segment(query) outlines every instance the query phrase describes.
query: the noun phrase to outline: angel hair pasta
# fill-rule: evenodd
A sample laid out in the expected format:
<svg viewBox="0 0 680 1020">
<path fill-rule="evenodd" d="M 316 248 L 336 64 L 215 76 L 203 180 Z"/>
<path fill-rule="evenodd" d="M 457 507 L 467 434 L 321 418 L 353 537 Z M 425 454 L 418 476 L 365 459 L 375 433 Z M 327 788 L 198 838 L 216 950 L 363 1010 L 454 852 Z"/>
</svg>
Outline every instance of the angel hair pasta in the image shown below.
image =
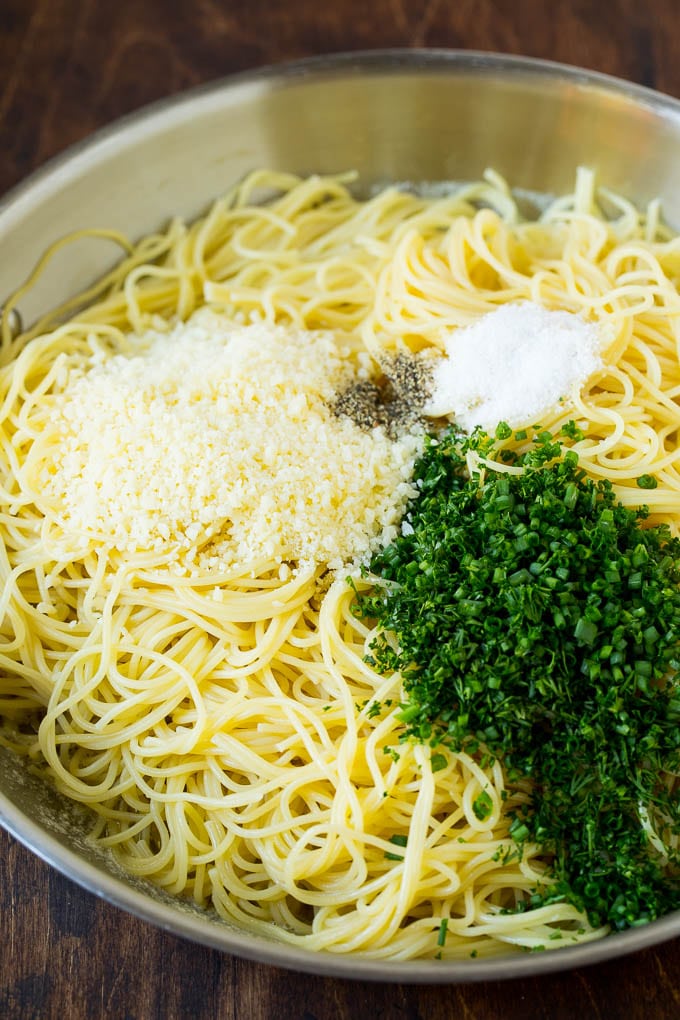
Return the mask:
<svg viewBox="0 0 680 1020">
<path fill-rule="evenodd" d="M 423 490 L 418 458 L 447 420 L 425 415 L 444 357 L 454 357 L 456 334 L 504 308 L 525 306 L 579 321 L 592 342 L 580 376 L 554 380 L 557 399 L 541 410 L 541 428 L 562 437 L 595 487 L 605 481 L 623 506 L 649 506 L 649 521 L 678 536 L 679 240 L 661 225 L 656 204 L 642 212 L 580 171 L 573 194 L 554 201 L 534 221 L 523 218 L 506 183 L 495 174 L 429 199 L 397 186 L 358 200 L 347 177 L 305 179 L 269 171 L 254 172 L 190 226 L 175 219 L 164 232 L 130 245 L 116 270 L 15 337 L 11 317 L 32 279 L 5 305 L 0 376 L 1 707 L 5 742 L 45 770 L 60 791 L 93 811 L 93 839 L 110 850 L 125 869 L 252 931 L 312 949 L 396 959 L 498 954 L 512 948 L 553 947 L 601 937 L 609 927 L 551 890 L 554 848 L 517 836 L 517 823 L 532 802 L 532 781 L 476 741 L 435 742 L 414 724 L 400 659 L 375 665 L 376 620 L 357 611 L 357 599 L 390 583 L 366 571 L 406 535 Z M 651 807 L 643 817 L 652 852 L 669 857 L 676 837 L 662 838 Z M 536 420 L 514 395 L 516 437 Z M 522 395 L 522 370 L 505 375 Z M 486 336 L 483 357 L 496 357 Z"/>
</svg>

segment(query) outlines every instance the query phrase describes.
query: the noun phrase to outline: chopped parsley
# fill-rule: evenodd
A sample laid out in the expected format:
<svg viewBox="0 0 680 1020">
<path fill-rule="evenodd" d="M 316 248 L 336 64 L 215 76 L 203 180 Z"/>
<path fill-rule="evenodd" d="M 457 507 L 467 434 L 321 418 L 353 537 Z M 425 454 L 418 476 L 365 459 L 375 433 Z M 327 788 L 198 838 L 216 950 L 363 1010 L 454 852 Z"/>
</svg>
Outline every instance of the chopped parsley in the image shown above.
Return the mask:
<svg viewBox="0 0 680 1020">
<path fill-rule="evenodd" d="M 609 923 L 616 929 L 644 923 L 680 905 L 680 854 L 672 849 L 673 836 L 680 835 L 680 801 L 673 773 L 680 769 L 680 544 L 665 525 L 648 526 L 644 507 L 636 512 L 619 504 L 609 481 L 590 479 L 579 465 L 577 453 L 541 429 L 513 436 L 525 446 L 512 450 L 504 427 L 493 438 L 478 430 L 467 438 L 452 430 L 430 440 L 415 470 L 419 496 L 407 510 L 408 532 L 374 556 L 369 569 L 385 581 L 356 599 L 356 613 L 379 621 L 370 659 L 380 671 L 401 670 L 408 698 L 400 710 L 406 738 L 503 758 L 509 777 L 530 776 L 535 794 L 527 811 L 512 816 L 511 835 L 517 845 L 536 840 L 553 859 L 554 883 L 532 899 L 531 906 L 561 898 L 586 911 L 593 924 Z M 473 808 L 480 819 L 490 810 L 490 797 L 481 793 Z M 657 836 L 651 843 L 643 822 L 651 817 Z M 574 424 L 562 432 L 575 440 L 581 431 Z"/>
</svg>

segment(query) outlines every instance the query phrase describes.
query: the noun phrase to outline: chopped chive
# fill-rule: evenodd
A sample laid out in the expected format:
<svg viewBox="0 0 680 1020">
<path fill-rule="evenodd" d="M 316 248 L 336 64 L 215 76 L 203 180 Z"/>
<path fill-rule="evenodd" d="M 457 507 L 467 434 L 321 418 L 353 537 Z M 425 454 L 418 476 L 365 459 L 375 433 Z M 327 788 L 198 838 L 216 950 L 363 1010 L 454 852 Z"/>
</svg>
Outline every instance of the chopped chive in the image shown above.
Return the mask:
<svg viewBox="0 0 680 1020">
<path fill-rule="evenodd" d="M 648 804 L 670 833 L 680 832 L 680 800 L 658 777 L 680 773 L 680 544 L 667 525 L 650 524 L 648 508 L 630 509 L 617 501 L 611 482 L 588 477 L 574 449 L 564 449 L 559 439 L 540 427 L 508 434 L 504 426 L 492 437 L 478 429 L 467 437 L 450 428 L 427 443 L 413 475 L 419 495 L 407 506 L 408 532 L 374 555 L 366 570 L 389 582 L 354 596 L 353 614 L 379 622 L 367 659 L 381 674 L 400 672 L 406 696 L 399 708 L 400 742 L 416 741 L 473 756 L 486 769 L 492 757 L 502 760 L 509 785 L 528 776 L 533 791 L 520 816 L 508 819 L 511 847 L 498 860 L 518 859 L 528 841 L 545 847 L 553 862 L 550 883 L 528 900 L 527 910 L 557 900 L 575 905 L 595 925 L 606 924 L 616 930 L 641 924 L 680 906 L 680 851 L 672 850 L 668 870 L 655 852 L 640 819 L 640 805 Z M 481 822 L 488 818 L 494 801 L 486 789 L 474 799 L 473 813 Z M 470 452 L 485 458 L 485 471 L 467 472 Z M 576 423 L 568 423 L 560 434 L 575 442 L 584 437 Z M 431 770 L 445 768 L 446 754 L 432 753 Z M 641 475 L 638 487 L 657 486 L 656 477 Z M 506 812 L 515 800 L 501 799 Z"/>
<path fill-rule="evenodd" d="M 485 819 L 489 817 L 493 806 L 493 802 L 491 797 L 487 791 L 482 791 L 473 802 L 472 806 L 475 816 L 481 821 L 487 820 Z"/>
</svg>

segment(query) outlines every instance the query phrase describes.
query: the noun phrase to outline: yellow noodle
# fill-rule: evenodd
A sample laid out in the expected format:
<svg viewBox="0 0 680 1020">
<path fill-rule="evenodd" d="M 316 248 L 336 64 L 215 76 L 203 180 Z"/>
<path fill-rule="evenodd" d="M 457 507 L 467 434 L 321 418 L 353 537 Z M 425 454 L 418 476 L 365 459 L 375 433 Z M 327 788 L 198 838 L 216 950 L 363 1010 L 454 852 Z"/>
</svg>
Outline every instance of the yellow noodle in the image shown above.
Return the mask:
<svg viewBox="0 0 680 1020">
<path fill-rule="evenodd" d="M 44 765 L 61 792 L 93 809 L 94 835 L 127 869 L 252 931 L 313 949 L 391 959 L 493 955 L 513 947 L 553 947 L 604 935 L 566 903 L 507 914 L 547 878 L 549 863 L 533 845 L 519 859 L 508 831 L 508 810 L 529 802 L 529 785 L 507 787 L 502 766 L 445 751 L 445 767 L 433 769 L 431 749 L 402 742 L 397 707 L 403 695 L 400 676 L 377 676 L 364 659 L 373 634 L 351 611 L 353 594 L 344 579 L 264 561 L 222 574 L 177 571 L 163 552 L 116 553 L 104 533 L 67 541 L 57 521 L 41 511 L 39 471 L 55 438 L 49 419 L 66 365 L 85 370 L 94 351 L 104 358 L 131 350 L 129 334 L 186 318 L 205 302 L 234 319 L 338 330 L 379 360 L 387 352 L 442 347 L 444 334 L 510 301 L 529 300 L 582 315 L 601 326 L 606 342 L 603 368 L 543 417 L 543 426 L 556 429 L 574 417 L 585 433 L 575 446 L 589 474 L 611 480 L 624 503 L 639 505 L 638 475 L 654 474 L 659 486 L 643 493 L 653 515 L 678 530 L 677 400 L 680 395 L 680 242 L 661 226 L 657 203 L 644 215 L 620 197 L 596 189 L 591 173 L 579 171 L 574 193 L 554 202 L 536 222 L 522 220 L 506 183 L 496 174 L 435 199 L 391 187 L 362 202 L 351 196 L 349 178 L 300 178 L 259 170 L 233 189 L 195 224 L 172 223 L 166 232 L 134 245 L 109 233 L 128 253 L 118 269 L 14 339 L 10 316 L 26 287 L 5 305 L 0 381 L 0 572 L 2 579 L 0 712 L 24 727 L 5 741 Z M 482 790 L 490 796 L 491 812 L 480 821 L 473 806 Z M 78 307 L 76 320 L 60 321 Z"/>
</svg>

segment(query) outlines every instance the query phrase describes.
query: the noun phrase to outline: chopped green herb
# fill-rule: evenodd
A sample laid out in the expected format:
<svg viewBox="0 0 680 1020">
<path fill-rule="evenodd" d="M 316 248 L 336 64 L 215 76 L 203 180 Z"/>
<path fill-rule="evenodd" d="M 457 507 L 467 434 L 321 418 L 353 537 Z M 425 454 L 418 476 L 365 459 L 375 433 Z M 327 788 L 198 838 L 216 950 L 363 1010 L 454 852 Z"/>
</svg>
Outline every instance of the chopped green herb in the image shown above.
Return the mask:
<svg viewBox="0 0 680 1020">
<path fill-rule="evenodd" d="M 433 773 L 440 771 L 447 767 L 448 761 L 446 756 L 441 753 L 436 753 L 432 755 L 430 764 Z"/>
<path fill-rule="evenodd" d="M 509 832 L 515 842 L 519 844 L 526 842 L 530 835 L 530 831 L 528 825 L 523 822 L 519 818 L 515 818 L 509 828 Z"/>
<path fill-rule="evenodd" d="M 443 918 L 440 924 L 438 935 L 437 944 L 438 946 L 443 947 L 445 943 L 447 931 L 448 923 L 448 918 Z"/>
<path fill-rule="evenodd" d="M 400 847 L 406 847 L 407 843 L 407 836 L 400 834 L 394 834 L 389 838 L 389 842 Z M 404 859 L 403 855 L 396 854 L 388 851 L 384 855 L 385 859 L 393 861 L 403 861 Z"/>
<path fill-rule="evenodd" d="M 388 840 L 395 845 L 403 847 L 407 846 L 408 837 L 404 834 L 393 834 Z"/>
<path fill-rule="evenodd" d="M 585 434 L 583 431 L 574 421 L 571 420 L 562 427 L 561 431 L 563 435 L 575 441 L 581 440 L 585 438 Z"/>
<path fill-rule="evenodd" d="M 650 474 L 643 474 L 637 478 L 637 486 L 640 488 L 649 490 L 657 488 L 658 484 L 656 477 Z"/>
<path fill-rule="evenodd" d="M 609 481 L 588 479 L 574 450 L 566 450 L 550 433 L 538 428 L 512 462 L 523 471 L 493 470 L 499 441 L 479 431 L 465 438 L 452 429 L 429 442 L 415 472 L 419 495 L 407 510 L 410 530 L 373 558 L 369 569 L 394 584 L 357 596 L 355 612 L 378 620 L 379 635 L 370 651 L 378 670 L 401 670 L 407 698 L 400 711 L 406 737 L 478 755 L 501 755 L 508 777 L 530 776 L 536 790 L 530 805 L 511 819 L 511 836 L 519 850 L 526 841 L 537 842 L 553 859 L 553 884 L 531 899 L 531 908 L 557 896 L 586 911 L 592 923 L 622 928 L 646 922 L 680 905 L 680 853 L 673 849 L 673 836 L 680 834 L 680 801 L 676 786 L 662 779 L 680 771 L 680 544 L 665 525 L 648 526 L 646 508 L 634 511 L 619 504 Z M 643 804 L 665 846 L 670 868 L 654 850 L 639 814 Z M 481 794 L 474 810 L 481 819 L 490 808 Z M 467 473 L 476 456 L 484 459 L 484 470 Z M 569 425 L 564 434 L 576 440 L 578 427 Z"/>
<path fill-rule="evenodd" d="M 482 791 L 474 801 L 472 806 L 475 816 L 481 821 L 486 820 L 491 812 L 493 804 L 491 797 L 486 791 Z"/>
</svg>

